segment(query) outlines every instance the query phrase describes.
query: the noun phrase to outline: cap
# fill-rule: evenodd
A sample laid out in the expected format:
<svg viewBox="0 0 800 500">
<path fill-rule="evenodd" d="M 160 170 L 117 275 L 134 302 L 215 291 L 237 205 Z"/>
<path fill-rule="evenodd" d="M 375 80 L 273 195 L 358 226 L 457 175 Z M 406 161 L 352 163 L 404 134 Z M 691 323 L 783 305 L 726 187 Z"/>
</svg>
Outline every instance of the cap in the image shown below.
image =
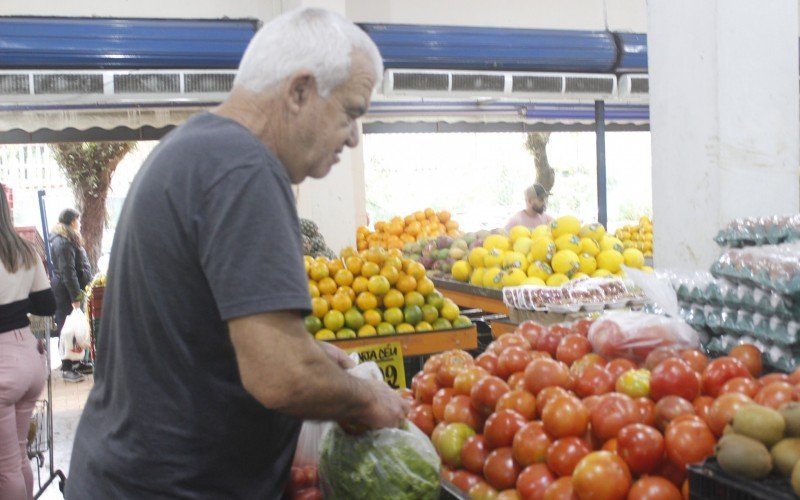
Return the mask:
<svg viewBox="0 0 800 500">
<path fill-rule="evenodd" d="M 551 193 L 546 190 L 541 184 L 537 183 L 533 185 L 533 189 L 535 190 L 537 196 L 541 198 L 541 197 L 545 197 L 550 195 Z"/>
</svg>

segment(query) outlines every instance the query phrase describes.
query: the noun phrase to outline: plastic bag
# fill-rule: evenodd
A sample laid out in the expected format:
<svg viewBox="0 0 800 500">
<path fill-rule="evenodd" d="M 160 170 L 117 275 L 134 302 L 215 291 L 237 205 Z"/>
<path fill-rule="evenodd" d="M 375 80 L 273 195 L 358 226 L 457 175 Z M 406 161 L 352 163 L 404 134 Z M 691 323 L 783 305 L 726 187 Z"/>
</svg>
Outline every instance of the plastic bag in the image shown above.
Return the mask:
<svg viewBox="0 0 800 500">
<path fill-rule="evenodd" d="M 399 500 L 434 500 L 439 498 L 441 461 L 432 443 L 413 423 L 405 421 L 402 428 L 387 428 L 356 435 L 346 433 L 339 425 L 331 424 L 324 433 L 320 452 L 319 469 L 320 480 L 326 499 L 349 500 L 388 498 Z M 383 380 L 380 370 L 374 362 L 366 362 L 348 370 L 353 376 Z"/>
<path fill-rule="evenodd" d="M 640 312 L 634 312 L 612 311 L 598 319 L 590 328 L 588 336 L 595 352 L 609 359 L 616 357 L 623 357 L 641 362 L 645 360 L 650 351 L 659 347 L 671 345 L 688 348 L 696 348 L 700 346 L 698 333 L 681 319 Z"/>
<path fill-rule="evenodd" d="M 91 339 L 89 329 L 89 324 L 85 314 L 79 309 L 74 309 L 66 318 L 63 326 L 61 330 L 59 345 L 59 352 L 61 359 L 75 361 L 82 361 L 84 357 L 84 349 L 89 348 Z"/>
</svg>

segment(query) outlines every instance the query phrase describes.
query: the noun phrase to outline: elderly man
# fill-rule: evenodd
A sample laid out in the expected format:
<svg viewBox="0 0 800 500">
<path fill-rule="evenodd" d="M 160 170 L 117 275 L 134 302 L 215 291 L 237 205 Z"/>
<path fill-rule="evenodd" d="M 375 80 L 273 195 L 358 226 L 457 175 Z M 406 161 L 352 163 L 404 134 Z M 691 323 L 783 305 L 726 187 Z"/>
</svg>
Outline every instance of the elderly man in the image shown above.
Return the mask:
<svg viewBox="0 0 800 500">
<path fill-rule="evenodd" d="M 342 370 L 351 363 L 341 350 L 315 341 L 305 332 L 302 317 L 310 307 L 298 220 L 291 184 L 328 175 L 344 148 L 358 145 L 357 119 L 366 112 L 372 92 L 383 71 L 377 47 L 359 28 L 340 16 L 322 10 L 308 9 L 287 12 L 264 26 L 252 40 L 243 57 L 231 94 L 217 109 L 197 115 L 168 135 L 152 153 L 132 184 L 115 237 L 99 343 L 95 383 L 88 400 L 75 439 L 66 497 L 74 499 L 214 498 L 279 499 L 289 471 L 302 419 L 337 420 L 353 428 L 377 428 L 399 425 L 409 406 L 384 383 L 356 379 Z"/>
<path fill-rule="evenodd" d="M 540 184 L 536 183 L 526 189 L 525 194 L 526 204 L 526 208 L 515 214 L 509 219 L 505 227 L 508 230 L 515 226 L 520 225 L 530 228 L 534 228 L 538 226 L 552 222 L 553 218 L 545 213 L 547 200 L 550 193 Z"/>
</svg>

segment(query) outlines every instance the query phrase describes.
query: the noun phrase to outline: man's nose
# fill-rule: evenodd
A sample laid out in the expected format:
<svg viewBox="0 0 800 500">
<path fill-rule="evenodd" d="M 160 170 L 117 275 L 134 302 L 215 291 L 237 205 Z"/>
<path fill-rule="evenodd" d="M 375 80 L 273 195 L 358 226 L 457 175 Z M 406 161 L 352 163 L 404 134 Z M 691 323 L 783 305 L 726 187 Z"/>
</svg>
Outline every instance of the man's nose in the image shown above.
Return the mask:
<svg viewBox="0 0 800 500">
<path fill-rule="evenodd" d="M 357 121 L 353 121 L 351 125 L 349 135 L 345 144 L 350 148 L 354 148 L 358 145 L 359 139 L 359 132 L 358 127 L 359 125 Z"/>
</svg>

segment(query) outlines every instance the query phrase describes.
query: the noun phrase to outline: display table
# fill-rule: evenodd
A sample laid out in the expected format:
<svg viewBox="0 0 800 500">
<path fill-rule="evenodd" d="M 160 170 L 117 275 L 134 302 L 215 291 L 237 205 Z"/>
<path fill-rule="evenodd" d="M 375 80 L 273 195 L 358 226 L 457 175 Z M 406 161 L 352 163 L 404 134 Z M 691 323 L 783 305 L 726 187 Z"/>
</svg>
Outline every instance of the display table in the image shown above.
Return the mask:
<svg viewBox="0 0 800 500">
<path fill-rule="evenodd" d="M 329 341 L 331 343 L 343 349 L 349 349 L 363 346 L 385 344 L 391 342 L 399 342 L 402 348 L 403 357 L 420 356 L 438 353 L 454 349 L 470 350 L 478 348 L 477 330 L 474 325 L 466 328 L 416 333 L 387 335 L 352 339 Z"/>
<path fill-rule="evenodd" d="M 518 325 L 518 324 L 513 322 L 509 320 L 496 320 L 490 321 L 490 325 L 492 336 L 495 338 L 505 334 L 514 332 Z"/>
<path fill-rule="evenodd" d="M 457 281 L 435 278 L 433 280 L 436 289 L 446 297 L 452 300 L 460 307 L 481 309 L 483 311 L 492 313 L 508 315 L 509 311 L 502 299 L 502 294 L 500 290 L 491 289 L 480 287 Z"/>
</svg>

